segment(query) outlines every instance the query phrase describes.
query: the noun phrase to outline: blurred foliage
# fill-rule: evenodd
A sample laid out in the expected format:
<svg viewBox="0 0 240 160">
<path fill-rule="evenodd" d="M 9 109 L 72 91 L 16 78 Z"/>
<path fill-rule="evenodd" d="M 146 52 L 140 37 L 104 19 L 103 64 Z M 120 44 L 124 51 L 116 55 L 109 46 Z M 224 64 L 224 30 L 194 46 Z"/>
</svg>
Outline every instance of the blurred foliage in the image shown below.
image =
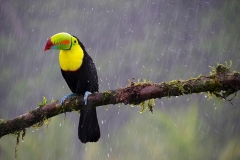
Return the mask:
<svg viewBox="0 0 240 160">
<path fill-rule="evenodd" d="M 223 150 L 222 153 L 220 160 L 236 160 L 240 159 L 240 142 L 238 136 L 235 140 L 234 137 L 226 146 Z"/>
<path fill-rule="evenodd" d="M 70 92 L 62 77 L 58 64 L 58 55 L 56 51 L 43 52 L 47 38 L 58 32 L 65 31 L 77 36 L 83 43 L 97 66 L 99 77 L 100 91 L 126 86 L 130 78 L 150 80 L 154 83 L 176 79 L 185 79 L 203 74 L 209 74 L 211 66 L 231 60 L 233 63 L 232 70 L 239 70 L 240 54 L 240 30 L 239 26 L 240 2 L 235 0 L 226 1 L 222 0 L 202 0 L 194 1 L 178 0 L 161 0 L 153 1 L 129 0 L 115 1 L 111 0 L 87 1 L 73 1 L 55 0 L 30 1 L 25 0 L 19 1 L 10 0 L 1 2 L 0 9 L 0 76 L 1 91 L 0 96 L 0 118 L 7 119 L 17 116 L 37 107 L 43 96 L 50 100 L 60 98 Z M 79 115 L 72 113 L 66 119 L 63 125 L 59 126 L 62 122 L 61 116 L 55 117 L 50 123 L 46 132 L 44 126 L 37 131 L 33 128 L 28 129 L 24 141 L 18 147 L 18 159 L 160 159 L 238 159 L 240 123 L 239 106 L 239 97 L 234 98 L 232 106 L 229 102 L 216 99 L 207 100 L 204 94 L 157 100 L 153 113 L 147 113 L 139 114 L 139 108 L 111 106 L 106 112 L 106 107 L 97 107 L 102 137 L 98 143 L 85 145 L 80 143 L 77 137 L 77 128 Z M 16 140 L 13 136 L 5 136 L 0 141 L 0 159 L 13 159 Z"/>
<path fill-rule="evenodd" d="M 37 130 L 33 128 L 28 129 L 24 140 L 20 140 L 20 142 L 16 149 L 17 149 L 17 159 L 43 159 L 47 160 L 54 159 L 65 160 L 69 158 L 69 154 L 74 160 L 78 158 L 74 155 L 70 154 L 75 151 L 74 145 L 65 145 L 68 144 L 73 144 L 74 141 L 72 132 L 70 132 L 74 127 L 67 122 L 62 120 L 64 120 L 63 116 L 52 118 L 49 126 L 45 126 Z M 9 135 L 2 138 L 0 145 L 1 151 L 0 158 L 3 160 L 14 159 L 14 147 L 16 144 L 16 136 Z"/>
<path fill-rule="evenodd" d="M 149 114 L 147 120 L 141 115 L 136 116 L 120 131 L 119 136 L 116 142 L 114 135 L 112 138 L 112 143 L 108 146 L 115 146 L 111 149 L 116 151 L 111 156 L 126 155 L 126 159 L 157 159 L 204 159 L 204 156 L 199 157 L 199 153 L 201 153 L 197 145 L 198 139 L 199 139 L 196 131 L 197 127 L 197 118 L 198 110 L 196 105 L 191 105 L 191 107 L 182 108 L 175 116 L 167 112 L 155 111 L 153 115 Z M 122 139 L 126 140 L 124 144 L 120 143 Z M 123 151 L 126 146 L 129 150 Z M 185 116 L 185 119 L 181 118 Z"/>
</svg>

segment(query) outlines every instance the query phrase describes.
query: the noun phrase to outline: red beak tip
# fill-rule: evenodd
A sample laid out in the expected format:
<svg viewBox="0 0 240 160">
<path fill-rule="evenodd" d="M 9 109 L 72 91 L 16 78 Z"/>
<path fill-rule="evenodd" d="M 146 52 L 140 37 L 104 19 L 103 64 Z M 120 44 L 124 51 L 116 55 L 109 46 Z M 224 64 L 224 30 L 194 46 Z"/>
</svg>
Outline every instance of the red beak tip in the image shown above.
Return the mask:
<svg viewBox="0 0 240 160">
<path fill-rule="evenodd" d="M 44 52 L 45 52 L 50 49 L 53 45 L 52 41 L 50 40 L 52 39 L 48 39 L 48 40 L 45 47 Z"/>
</svg>

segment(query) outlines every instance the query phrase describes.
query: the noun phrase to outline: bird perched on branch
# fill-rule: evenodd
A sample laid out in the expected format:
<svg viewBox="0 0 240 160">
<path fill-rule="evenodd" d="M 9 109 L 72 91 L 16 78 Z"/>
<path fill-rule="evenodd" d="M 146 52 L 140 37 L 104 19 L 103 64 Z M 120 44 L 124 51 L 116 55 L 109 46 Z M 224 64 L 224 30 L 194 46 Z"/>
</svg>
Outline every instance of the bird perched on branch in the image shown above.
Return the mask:
<svg viewBox="0 0 240 160">
<path fill-rule="evenodd" d="M 65 99 L 77 95 L 84 95 L 85 106 L 87 103 L 87 96 L 93 92 L 98 92 L 98 80 L 97 71 L 92 59 L 88 54 L 85 49 L 85 48 L 78 38 L 65 32 L 61 32 L 54 35 L 47 41 L 44 51 L 55 49 L 60 50 L 59 57 L 59 61 L 62 74 L 68 85 L 72 93 L 63 97 L 60 103 L 62 105 Z M 86 107 L 80 111 L 80 117 L 78 129 L 78 136 L 82 143 L 93 142 L 97 142 L 100 137 L 100 130 L 98 122 L 96 108 L 90 108 Z"/>
</svg>

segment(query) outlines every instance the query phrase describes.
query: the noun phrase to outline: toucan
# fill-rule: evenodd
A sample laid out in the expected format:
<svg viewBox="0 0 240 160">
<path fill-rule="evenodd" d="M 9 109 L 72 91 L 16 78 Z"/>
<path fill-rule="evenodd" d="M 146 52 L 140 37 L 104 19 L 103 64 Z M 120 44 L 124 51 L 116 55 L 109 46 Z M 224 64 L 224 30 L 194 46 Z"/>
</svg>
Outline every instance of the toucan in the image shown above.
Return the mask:
<svg viewBox="0 0 240 160">
<path fill-rule="evenodd" d="M 48 40 L 45 47 L 44 52 L 53 49 L 60 50 L 59 55 L 59 62 L 62 74 L 72 93 L 63 97 L 60 103 L 62 105 L 65 100 L 70 97 L 77 95 L 84 95 L 84 99 L 86 108 L 80 111 L 80 116 L 78 130 L 78 137 L 82 143 L 93 142 L 97 142 L 100 137 L 100 130 L 98 122 L 96 108 L 87 105 L 87 99 L 88 95 L 94 92 L 98 92 L 99 88 L 97 71 L 94 62 L 85 49 L 85 48 L 81 42 L 77 37 L 65 32 L 61 32 L 54 35 L 50 38 Z"/>
</svg>

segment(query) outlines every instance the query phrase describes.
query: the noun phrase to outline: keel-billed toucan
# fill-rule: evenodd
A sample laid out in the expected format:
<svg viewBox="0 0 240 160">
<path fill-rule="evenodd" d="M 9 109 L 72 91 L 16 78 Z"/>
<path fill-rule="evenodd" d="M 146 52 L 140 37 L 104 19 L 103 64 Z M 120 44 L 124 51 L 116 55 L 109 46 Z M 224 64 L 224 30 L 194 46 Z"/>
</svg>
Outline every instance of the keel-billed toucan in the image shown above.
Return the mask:
<svg viewBox="0 0 240 160">
<path fill-rule="evenodd" d="M 85 104 L 87 104 L 87 96 L 93 92 L 98 92 L 98 80 L 97 71 L 92 59 L 88 54 L 85 49 L 85 48 L 78 38 L 67 33 L 62 32 L 52 36 L 47 42 L 44 51 L 54 49 L 60 50 L 59 57 L 59 61 L 62 74 L 68 85 L 73 94 L 68 95 L 62 98 L 61 103 L 62 104 L 66 98 L 70 97 L 77 94 L 80 95 L 84 95 Z M 96 142 L 100 137 L 100 130 L 97 117 L 96 108 L 85 108 L 87 109 L 82 109 L 80 113 L 80 117 L 78 129 L 78 136 L 82 143 L 90 142 Z"/>
</svg>

